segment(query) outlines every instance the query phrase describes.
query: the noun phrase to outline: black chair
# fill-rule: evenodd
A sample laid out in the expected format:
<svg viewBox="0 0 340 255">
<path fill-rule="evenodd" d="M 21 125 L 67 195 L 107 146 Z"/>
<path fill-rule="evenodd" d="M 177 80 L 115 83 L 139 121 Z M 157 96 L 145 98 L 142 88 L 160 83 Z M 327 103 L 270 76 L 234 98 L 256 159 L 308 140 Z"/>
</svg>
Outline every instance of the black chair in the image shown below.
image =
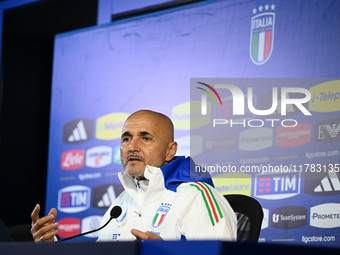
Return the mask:
<svg viewBox="0 0 340 255">
<path fill-rule="evenodd" d="M 0 219 L 0 242 L 13 242 L 13 240 L 7 227 L 4 222 L 3 222 L 1 218 Z"/>
<path fill-rule="evenodd" d="M 30 230 L 31 228 L 31 224 L 19 224 L 21 225 L 16 225 L 9 227 L 8 228 L 13 240 L 16 242 L 32 242 L 34 241 L 31 234 Z"/>
<path fill-rule="evenodd" d="M 253 241 L 257 242 L 260 234 L 263 217 L 263 212 L 262 207 L 259 202 L 255 199 L 251 197 L 243 195 L 235 194 L 227 194 L 229 195 L 224 195 L 234 211 L 237 217 L 237 241 Z"/>
</svg>

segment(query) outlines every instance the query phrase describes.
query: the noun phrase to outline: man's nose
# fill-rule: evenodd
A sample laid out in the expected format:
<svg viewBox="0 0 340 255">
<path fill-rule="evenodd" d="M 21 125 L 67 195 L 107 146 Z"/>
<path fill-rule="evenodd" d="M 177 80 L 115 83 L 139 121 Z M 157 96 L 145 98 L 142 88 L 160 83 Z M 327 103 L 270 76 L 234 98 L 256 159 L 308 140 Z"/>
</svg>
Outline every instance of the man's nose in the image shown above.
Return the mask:
<svg viewBox="0 0 340 255">
<path fill-rule="evenodd" d="M 129 150 L 130 152 L 139 151 L 139 144 L 137 139 L 131 139 L 131 141 L 129 145 Z"/>
</svg>

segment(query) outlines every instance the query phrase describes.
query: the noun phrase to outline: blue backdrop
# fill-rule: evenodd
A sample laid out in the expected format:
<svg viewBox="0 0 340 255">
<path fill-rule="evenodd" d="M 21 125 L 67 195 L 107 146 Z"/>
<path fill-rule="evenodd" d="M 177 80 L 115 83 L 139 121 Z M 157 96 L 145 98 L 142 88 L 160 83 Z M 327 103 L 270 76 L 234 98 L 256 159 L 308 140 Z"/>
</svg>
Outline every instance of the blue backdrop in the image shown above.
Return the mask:
<svg viewBox="0 0 340 255">
<path fill-rule="evenodd" d="M 162 112 L 171 117 L 175 126 L 175 134 L 179 147 L 178 155 L 206 156 L 210 145 L 203 139 L 190 151 L 190 78 L 232 78 L 274 78 L 302 78 L 312 82 L 301 84 L 295 79 L 289 86 L 304 87 L 311 91 L 312 96 L 322 93 L 339 93 L 340 87 L 336 79 L 339 75 L 340 3 L 334 0 L 274 1 L 209 1 L 116 22 L 106 25 L 58 35 L 55 40 L 51 111 L 50 137 L 46 210 L 52 207 L 58 208 L 59 233 L 62 238 L 97 227 L 103 214 L 113 200 L 122 190 L 117 177 L 117 172 L 122 171 L 119 154 L 120 130 L 126 117 L 138 109 L 150 109 Z M 275 185 L 274 177 L 260 178 L 256 176 L 232 176 L 233 178 L 214 178 L 216 188 L 222 193 L 240 193 L 255 197 L 262 204 L 265 214 L 260 241 L 340 246 L 340 203 L 339 172 L 331 175 L 327 173 L 314 175 L 313 183 L 306 185 L 304 175 L 295 179 L 290 175 L 277 177 L 288 181 L 290 196 L 280 196 L 272 192 L 267 196 L 259 195 L 260 185 Z M 244 129 L 236 136 L 225 133 L 224 140 L 233 141 L 227 147 L 238 166 L 253 164 L 255 160 L 279 165 L 278 155 L 282 157 L 282 163 L 339 163 L 339 99 L 333 99 L 332 109 L 319 113 L 317 109 L 328 108 L 324 105 L 306 106 L 313 114 L 313 120 L 301 117 L 302 126 L 294 133 L 302 136 L 290 143 L 272 138 L 269 145 L 257 145 L 262 149 L 244 150 L 249 144 L 241 143 L 241 138 L 255 137 Z M 271 85 L 264 86 L 252 85 L 259 99 L 271 90 Z M 284 133 L 278 126 L 270 132 Z M 96 234 L 82 239 L 94 241 Z M 334 81 L 330 87 L 321 84 L 327 81 Z M 229 161 L 222 156 L 216 163 Z M 214 151 L 208 155 L 219 156 Z M 320 219 L 311 218 L 318 214 Z M 321 130 L 322 134 L 314 132 Z"/>
</svg>

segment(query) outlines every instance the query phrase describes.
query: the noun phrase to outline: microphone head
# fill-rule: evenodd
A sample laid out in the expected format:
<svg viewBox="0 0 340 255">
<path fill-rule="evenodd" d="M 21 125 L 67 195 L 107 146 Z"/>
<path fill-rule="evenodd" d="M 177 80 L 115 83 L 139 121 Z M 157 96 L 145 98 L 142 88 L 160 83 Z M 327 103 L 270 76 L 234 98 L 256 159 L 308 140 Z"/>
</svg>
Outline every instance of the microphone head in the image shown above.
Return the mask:
<svg viewBox="0 0 340 255">
<path fill-rule="evenodd" d="M 118 206 L 115 206 L 111 209 L 110 214 L 111 218 L 117 218 L 121 215 L 122 211 L 122 208 L 121 207 L 117 205 Z"/>
</svg>

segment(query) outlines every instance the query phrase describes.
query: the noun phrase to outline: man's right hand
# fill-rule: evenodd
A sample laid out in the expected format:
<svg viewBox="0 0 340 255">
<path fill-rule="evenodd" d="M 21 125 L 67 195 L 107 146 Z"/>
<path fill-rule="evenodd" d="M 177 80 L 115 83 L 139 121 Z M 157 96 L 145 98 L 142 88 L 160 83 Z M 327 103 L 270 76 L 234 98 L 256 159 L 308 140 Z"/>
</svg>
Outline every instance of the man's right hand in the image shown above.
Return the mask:
<svg viewBox="0 0 340 255">
<path fill-rule="evenodd" d="M 56 236 L 58 232 L 59 231 L 54 229 L 58 226 L 58 222 L 55 222 L 57 212 L 56 208 L 52 208 L 47 216 L 40 218 L 39 219 L 40 206 L 38 203 L 32 212 L 31 216 L 32 220 L 31 226 L 31 233 L 35 242 L 37 243 L 40 242 L 53 242 L 54 240 L 54 236 Z"/>
</svg>

